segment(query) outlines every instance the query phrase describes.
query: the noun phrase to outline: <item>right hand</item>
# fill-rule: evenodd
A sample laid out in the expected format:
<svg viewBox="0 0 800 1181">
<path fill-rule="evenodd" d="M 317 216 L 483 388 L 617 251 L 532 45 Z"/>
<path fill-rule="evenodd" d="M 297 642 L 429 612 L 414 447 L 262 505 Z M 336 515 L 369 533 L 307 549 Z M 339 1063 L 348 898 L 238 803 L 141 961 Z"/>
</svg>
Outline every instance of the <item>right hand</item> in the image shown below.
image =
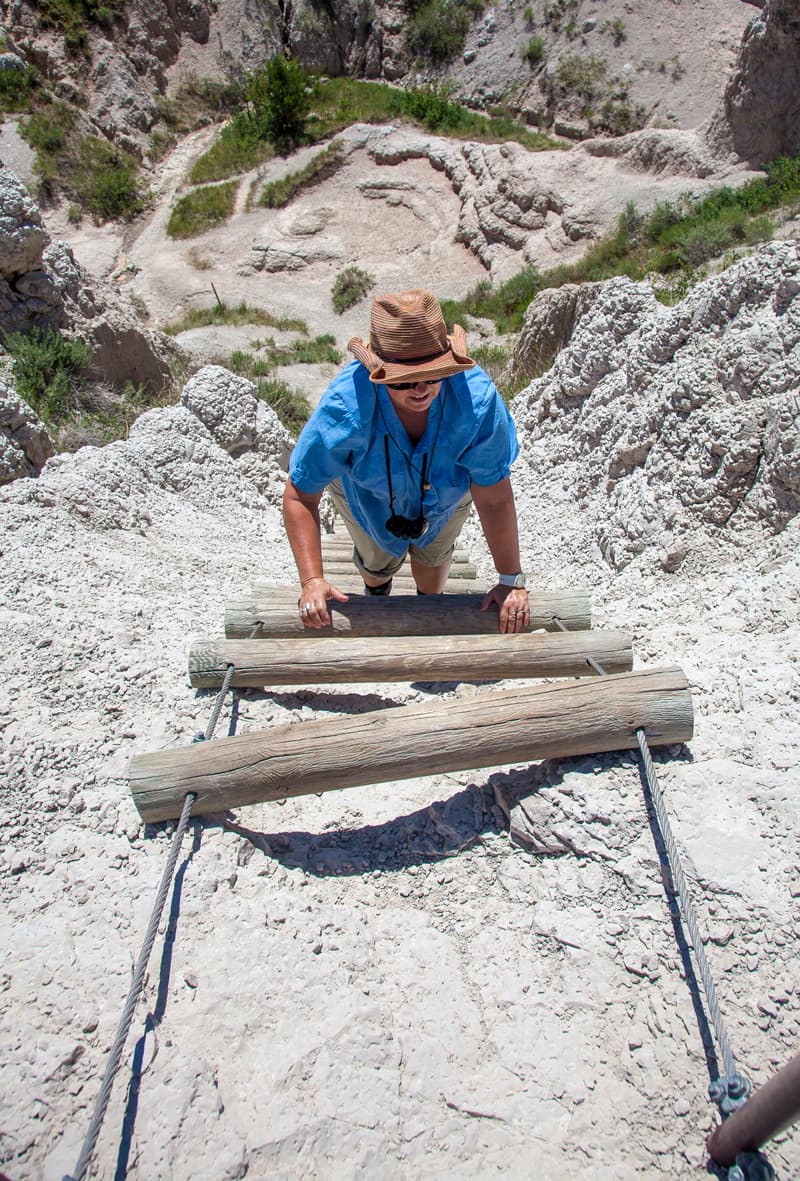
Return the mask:
<svg viewBox="0 0 800 1181">
<path fill-rule="evenodd" d="M 339 602 L 348 602 L 348 596 L 328 581 L 324 576 L 308 579 L 301 589 L 301 593 L 298 603 L 298 609 L 301 621 L 305 627 L 319 629 L 330 624 L 331 620 L 327 607 L 327 600 L 333 599 Z"/>
</svg>

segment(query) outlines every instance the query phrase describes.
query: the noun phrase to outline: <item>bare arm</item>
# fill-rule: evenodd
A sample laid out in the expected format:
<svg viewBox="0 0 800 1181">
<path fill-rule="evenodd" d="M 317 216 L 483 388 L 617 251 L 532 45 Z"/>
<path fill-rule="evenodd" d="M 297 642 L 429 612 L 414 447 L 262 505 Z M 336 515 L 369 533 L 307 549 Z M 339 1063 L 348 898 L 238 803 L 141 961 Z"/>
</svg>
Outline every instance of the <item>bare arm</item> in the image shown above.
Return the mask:
<svg viewBox="0 0 800 1181">
<path fill-rule="evenodd" d="M 521 571 L 516 509 L 510 479 L 506 478 L 493 485 L 487 486 L 471 485 L 471 494 L 481 523 L 482 529 L 499 574 L 515 574 Z M 510 588 L 498 584 L 486 595 L 481 609 L 486 611 L 493 602 L 499 606 L 499 629 L 500 633 L 521 631 L 529 620 L 527 591 L 523 588 Z"/>
<path fill-rule="evenodd" d="M 299 606 L 302 620 L 306 627 L 320 628 L 331 623 L 326 601 L 331 597 L 342 602 L 347 601 L 347 596 L 327 581 L 323 573 L 319 503 L 322 495 L 301 492 L 287 477 L 283 500 L 284 523 L 297 567 L 301 586 Z"/>
</svg>

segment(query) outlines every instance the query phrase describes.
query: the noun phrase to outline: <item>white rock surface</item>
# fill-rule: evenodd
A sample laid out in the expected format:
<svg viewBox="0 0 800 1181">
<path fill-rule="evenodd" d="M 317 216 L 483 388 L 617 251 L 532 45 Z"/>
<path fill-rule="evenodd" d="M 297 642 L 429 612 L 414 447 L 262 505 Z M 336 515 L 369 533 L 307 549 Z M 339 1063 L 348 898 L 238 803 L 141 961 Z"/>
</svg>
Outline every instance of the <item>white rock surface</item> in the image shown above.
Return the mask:
<svg viewBox="0 0 800 1181">
<path fill-rule="evenodd" d="M 704 1177 L 704 1139 L 715 1119 L 705 1095 L 709 1075 L 632 755 L 626 753 L 427 777 L 253 807 L 190 830 L 91 1174 L 99 1179 L 268 1178 L 515 1179 Z M 4 654 L 0 696 L 0 943 L 9 950 L 0 978 L 2 1168 L 17 1181 L 56 1181 L 74 1166 L 168 850 L 169 829 L 142 830 L 125 776 L 132 754 L 188 742 L 208 722 L 215 694 L 186 687 L 186 646 L 196 635 L 221 635 L 224 601 L 245 596 L 255 576 L 291 581 L 293 568 L 277 507 L 286 437 L 252 402 L 245 383 L 213 367 L 187 385 L 181 405 L 145 413 L 126 442 L 50 459 L 41 475 L 0 489 L 0 640 Z M 794 355 L 796 254 L 771 246 L 752 266 L 741 262 L 672 309 L 658 308 L 643 286 L 617 281 L 604 286 L 552 369 L 514 404 L 524 453 L 515 474 L 526 566 L 534 586 L 589 586 L 596 621 L 632 630 L 637 666 L 680 662 L 692 686 L 697 732 L 688 746 L 656 753 L 659 776 L 690 880 L 728 1031 L 742 1069 L 758 1084 L 796 1052 L 800 1023 L 798 824 L 800 580 L 797 516 L 774 507 L 775 458 L 765 459 L 754 482 L 723 479 L 728 452 L 703 468 L 718 435 L 733 449 L 786 393 Z M 434 709 L 481 689 L 463 684 L 345 686 L 242 693 L 223 709 L 218 735 L 420 701 Z M 673 573 L 663 570 L 661 524 L 671 503 L 687 553 Z M 798 1175 L 800 1131 L 794 1128 L 769 1148 L 780 1181 Z M 657 435 L 644 456 L 621 465 L 621 440 L 657 415 Z M 491 565 L 474 521 L 464 537 L 485 574 Z M 779 447 L 783 483 L 792 496 L 797 456 Z M 525 841 L 524 808 L 547 852 Z M 649 503 L 655 528 L 638 530 Z"/>
<path fill-rule="evenodd" d="M 779 532 L 800 509 L 800 246 L 795 242 L 772 243 L 694 288 L 678 306 L 667 308 L 656 302 L 649 285 L 620 278 L 604 283 L 576 325 L 569 343 L 549 371 L 515 400 L 515 415 L 530 445 L 525 458 L 534 470 L 550 469 L 596 524 L 596 541 L 606 561 L 618 568 L 642 552 L 661 553 L 662 564 L 675 566 L 693 545 L 708 546 L 736 515 Z M 535 343 L 535 320 L 518 345 L 518 354 Z"/>
</svg>

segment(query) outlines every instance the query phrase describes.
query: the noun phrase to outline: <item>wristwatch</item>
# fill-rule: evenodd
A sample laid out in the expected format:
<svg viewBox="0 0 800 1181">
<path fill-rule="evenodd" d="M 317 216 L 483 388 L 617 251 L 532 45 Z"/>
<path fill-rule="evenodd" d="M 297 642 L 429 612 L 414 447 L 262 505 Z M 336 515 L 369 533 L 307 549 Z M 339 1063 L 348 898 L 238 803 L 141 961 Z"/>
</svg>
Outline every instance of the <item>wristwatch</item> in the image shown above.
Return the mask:
<svg viewBox="0 0 800 1181">
<path fill-rule="evenodd" d="M 515 574 L 498 574 L 498 584 L 503 586 L 515 588 L 525 588 L 526 584 L 526 578 L 524 573 L 520 572 Z"/>
</svg>

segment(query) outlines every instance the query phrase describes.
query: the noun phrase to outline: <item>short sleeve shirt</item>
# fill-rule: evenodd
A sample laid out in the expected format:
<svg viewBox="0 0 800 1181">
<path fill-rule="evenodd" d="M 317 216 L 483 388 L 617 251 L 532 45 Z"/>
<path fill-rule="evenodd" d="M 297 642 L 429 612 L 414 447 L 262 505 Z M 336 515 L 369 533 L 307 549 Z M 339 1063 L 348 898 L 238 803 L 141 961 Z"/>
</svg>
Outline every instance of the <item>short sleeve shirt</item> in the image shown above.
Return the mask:
<svg viewBox="0 0 800 1181">
<path fill-rule="evenodd" d="M 354 360 L 330 384 L 300 435 L 290 459 L 289 475 L 298 491 L 317 494 L 336 478 L 340 478 L 348 504 L 359 525 L 387 552 L 400 557 L 409 543 L 392 535 L 385 527 L 391 512 L 413 519 L 423 512 L 429 527 L 417 544 L 422 546 L 434 540 L 472 483 L 488 487 L 506 478 L 519 450 L 512 418 L 489 376 L 478 366 L 445 380 L 429 411 L 426 431 L 418 443 L 413 444 L 396 413 L 385 386 L 371 383 L 365 366 Z M 390 508 L 390 474 L 393 502 Z"/>
</svg>

